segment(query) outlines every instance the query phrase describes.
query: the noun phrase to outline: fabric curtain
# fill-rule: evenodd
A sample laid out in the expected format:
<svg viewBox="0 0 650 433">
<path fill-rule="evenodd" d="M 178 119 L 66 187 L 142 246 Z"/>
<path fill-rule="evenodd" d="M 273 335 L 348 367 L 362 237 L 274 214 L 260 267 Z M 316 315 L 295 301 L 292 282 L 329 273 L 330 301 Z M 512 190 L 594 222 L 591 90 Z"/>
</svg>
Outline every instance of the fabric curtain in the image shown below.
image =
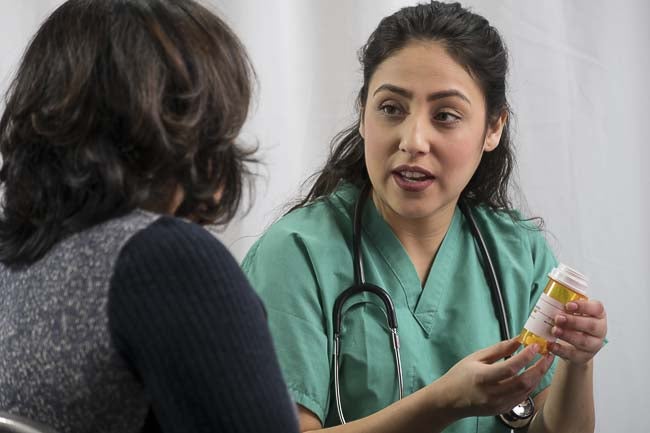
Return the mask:
<svg viewBox="0 0 650 433">
<path fill-rule="evenodd" d="M 609 316 L 609 343 L 596 359 L 597 432 L 646 431 L 645 396 L 650 386 L 650 375 L 645 365 L 650 356 L 650 346 L 645 343 L 645 334 L 650 328 L 650 229 L 645 217 L 650 213 L 650 152 L 646 136 L 650 114 L 650 26 L 650 1 L 609 2 L 604 0 L 492 1 L 471 0 L 463 3 L 490 20 L 499 29 L 509 48 L 511 66 L 509 96 L 515 117 L 514 141 L 518 157 L 517 194 L 513 197 L 527 215 L 544 217 L 546 234 L 559 260 L 589 275 L 592 297 L 603 300 Z M 305 189 L 300 185 L 324 163 L 332 136 L 355 120 L 354 103 L 362 79 L 356 53 L 382 17 L 414 2 L 399 0 L 206 0 L 202 3 L 215 10 L 233 27 L 247 47 L 257 72 L 258 84 L 255 102 L 241 140 L 259 147 L 264 164 L 259 167 L 250 211 L 242 214 L 219 235 L 239 260 L 268 225 L 278 218 Z M 0 87 L 4 92 L 25 48 L 40 23 L 61 0 L 0 1 Z"/>
</svg>

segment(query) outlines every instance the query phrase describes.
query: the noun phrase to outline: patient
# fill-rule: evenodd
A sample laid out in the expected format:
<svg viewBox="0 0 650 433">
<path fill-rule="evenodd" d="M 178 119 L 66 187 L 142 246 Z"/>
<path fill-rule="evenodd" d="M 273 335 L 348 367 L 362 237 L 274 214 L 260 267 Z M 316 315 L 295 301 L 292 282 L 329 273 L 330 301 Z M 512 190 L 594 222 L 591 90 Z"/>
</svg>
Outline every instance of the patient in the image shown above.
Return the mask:
<svg viewBox="0 0 650 433">
<path fill-rule="evenodd" d="M 188 0 L 70 0 L 57 9 L 44 23 L 29 46 L 7 95 L 6 106 L 0 122 L 0 181 L 3 192 L 0 231 L 0 409 L 52 426 L 60 432 L 297 432 L 295 413 L 280 373 L 267 328 L 263 307 L 226 248 L 197 223 L 224 223 L 233 218 L 247 184 L 253 154 L 235 142 L 248 112 L 253 72 L 241 43 L 223 21 L 196 3 Z"/>
</svg>

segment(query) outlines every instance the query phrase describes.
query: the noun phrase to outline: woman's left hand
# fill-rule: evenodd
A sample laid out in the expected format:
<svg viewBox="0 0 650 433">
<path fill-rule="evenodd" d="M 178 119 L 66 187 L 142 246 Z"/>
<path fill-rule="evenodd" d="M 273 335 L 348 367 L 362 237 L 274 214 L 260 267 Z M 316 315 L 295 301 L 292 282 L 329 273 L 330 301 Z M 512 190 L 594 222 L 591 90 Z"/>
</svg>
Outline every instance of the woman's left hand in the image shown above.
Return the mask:
<svg viewBox="0 0 650 433">
<path fill-rule="evenodd" d="M 607 330 L 607 319 L 605 309 L 601 302 L 594 300 L 580 300 L 567 303 L 565 307 L 566 314 L 556 314 L 555 325 L 552 330 L 552 334 L 563 341 L 552 343 L 549 348 L 551 352 L 574 364 L 585 364 L 591 360 L 599 350 L 603 347 Z"/>
</svg>

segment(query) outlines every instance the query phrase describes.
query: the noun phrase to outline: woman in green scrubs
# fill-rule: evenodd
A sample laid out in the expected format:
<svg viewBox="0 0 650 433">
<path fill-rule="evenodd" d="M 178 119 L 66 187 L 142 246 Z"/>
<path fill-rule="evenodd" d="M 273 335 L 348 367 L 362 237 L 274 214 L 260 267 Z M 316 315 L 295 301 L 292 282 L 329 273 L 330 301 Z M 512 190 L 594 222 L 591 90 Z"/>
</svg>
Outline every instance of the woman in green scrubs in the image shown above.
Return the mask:
<svg viewBox="0 0 650 433">
<path fill-rule="evenodd" d="M 538 356 L 536 345 L 517 352 L 517 340 L 500 341 L 499 325 L 477 247 L 457 202 L 465 199 L 470 205 L 493 258 L 506 303 L 509 333 L 517 336 L 542 291 L 555 260 L 540 231 L 511 208 L 507 190 L 513 159 L 509 133 L 509 109 L 505 94 L 506 52 L 498 33 L 483 18 L 454 5 L 434 2 L 401 10 L 381 22 L 362 51 L 364 83 L 359 94 L 360 120 L 335 141 L 331 156 L 305 200 L 275 224 L 253 245 L 242 266 L 265 302 L 274 341 L 288 386 L 298 408 L 302 432 L 335 426 L 331 432 L 501 432 L 510 430 L 495 417 L 532 395 L 536 411 L 529 432 L 594 432 L 592 358 L 602 346 L 607 327 L 603 304 L 593 301 L 566 304 L 566 313 L 556 316 L 554 331 L 565 343 L 551 345 L 554 355 Z M 354 208 L 362 188 L 369 183 L 372 189 L 362 211 L 361 253 L 366 281 L 387 290 L 394 303 L 399 326 L 405 398 L 399 401 L 399 387 L 383 305 L 372 293 L 354 295 L 343 307 L 340 385 L 342 409 L 349 424 L 339 425 L 333 382 L 333 309 L 336 298 L 353 283 L 352 233 Z"/>
</svg>

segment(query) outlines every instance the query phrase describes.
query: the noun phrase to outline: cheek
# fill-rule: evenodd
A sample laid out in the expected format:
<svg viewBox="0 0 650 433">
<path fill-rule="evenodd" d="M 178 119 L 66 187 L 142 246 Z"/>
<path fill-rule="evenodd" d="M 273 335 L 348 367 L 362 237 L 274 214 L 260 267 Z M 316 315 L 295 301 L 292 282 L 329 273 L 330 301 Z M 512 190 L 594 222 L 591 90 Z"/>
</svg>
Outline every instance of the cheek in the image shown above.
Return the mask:
<svg viewBox="0 0 650 433">
<path fill-rule="evenodd" d="M 393 146 L 395 141 L 390 130 L 383 129 L 378 125 L 374 124 L 372 119 L 365 124 L 364 137 L 364 148 L 366 160 L 370 170 L 370 165 L 376 165 L 384 163 L 397 146 Z"/>
<path fill-rule="evenodd" d="M 380 149 L 376 142 L 366 139 L 364 147 L 364 154 L 365 162 L 368 174 L 370 176 L 371 180 L 376 178 L 377 174 L 382 170 L 382 162 L 386 159 Z"/>
<path fill-rule="evenodd" d="M 475 161 L 480 159 L 482 149 L 480 143 L 472 142 L 467 142 L 469 143 L 464 143 L 458 146 L 451 152 L 450 151 L 448 156 L 449 162 L 455 165 L 471 165 Z"/>
<path fill-rule="evenodd" d="M 438 156 L 441 165 L 446 168 L 448 173 L 465 178 L 471 177 L 476 169 L 480 161 L 482 153 L 482 142 L 474 140 L 462 142 L 458 142 L 454 143 L 450 146 L 445 148 L 444 152 L 440 152 Z"/>
<path fill-rule="evenodd" d="M 484 132 L 480 125 L 468 125 L 468 127 L 459 130 L 454 134 L 448 135 L 446 144 L 443 148 L 440 156 L 444 161 L 447 166 L 472 170 L 477 166 L 480 161 L 483 152 Z"/>
</svg>

